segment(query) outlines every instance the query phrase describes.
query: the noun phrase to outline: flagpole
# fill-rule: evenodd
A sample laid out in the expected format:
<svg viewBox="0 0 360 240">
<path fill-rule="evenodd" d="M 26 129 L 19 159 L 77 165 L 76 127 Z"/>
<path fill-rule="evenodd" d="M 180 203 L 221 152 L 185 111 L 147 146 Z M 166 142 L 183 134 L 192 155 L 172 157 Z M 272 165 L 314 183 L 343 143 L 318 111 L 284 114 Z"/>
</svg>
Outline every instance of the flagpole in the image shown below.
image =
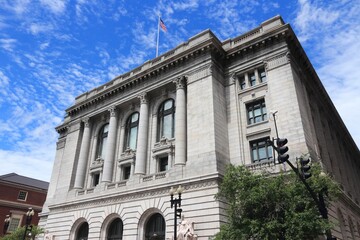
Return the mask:
<svg viewBox="0 0 360 240">
<path fill-rule="evenodd" d="M 160 14 L 158 17 L 158 25 L 157 36 L 156 51 L 156 57 L 158 57 L 158 53 L 159 39 L 160 25 Z"/>
</svg>

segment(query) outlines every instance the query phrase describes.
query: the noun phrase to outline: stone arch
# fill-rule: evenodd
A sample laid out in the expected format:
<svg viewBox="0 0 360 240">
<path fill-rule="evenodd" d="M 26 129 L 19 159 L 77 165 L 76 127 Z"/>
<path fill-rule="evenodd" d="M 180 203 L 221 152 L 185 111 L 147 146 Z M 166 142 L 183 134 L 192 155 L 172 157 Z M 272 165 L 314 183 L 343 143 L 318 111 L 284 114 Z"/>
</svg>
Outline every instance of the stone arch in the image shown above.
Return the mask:
<svg viewBox="0 0 360 240">
<path fill-rule="evenodd" d="M 87 223 L 88 225 L 88 221 L 83 217 L 82 217 L 78 219 L 73 223 L 73 224 L 70 231 L 70 235 L 69 239 L 76 240 L 77 234 L 77 233 L 79 229 L 82 225 L 82 224 Z"/>
<path fill-rule="evenodd" d="M 173 99 L 176 107 L 176 93 L 174 92 L 167 92 L 167 93 L 160 96 L 155 99 L 154 99 L 151 110 L 151 115 L 156 115 L 160 106 L 165 100 L 169 99 Z"/>
<path fill-rule="evenodd" d="M 145 240 L 145 229 L 149 219 L 155 214 L 160 214 L 163 218 L 165 222 L 165 240 L 166 238 L 166 223 L 164 214 L 157 208 L 150 208 L 146 210 L 141 216 L 138 223 L 138 234 L 139 240 Z"/>
<path fill-rule="evenodd" d="M 117 219 L 120 219 L 122 223 L 124 223 L 123 222 L 119 214 L 115 213 L 111 213 L 113 214 L 108 215 L 104 220 L 101 227 L 100 232 L 100 239 L 105 239 L 107 238 L 107 234 L 110 226 L 113 221 Z"/>
</svg>

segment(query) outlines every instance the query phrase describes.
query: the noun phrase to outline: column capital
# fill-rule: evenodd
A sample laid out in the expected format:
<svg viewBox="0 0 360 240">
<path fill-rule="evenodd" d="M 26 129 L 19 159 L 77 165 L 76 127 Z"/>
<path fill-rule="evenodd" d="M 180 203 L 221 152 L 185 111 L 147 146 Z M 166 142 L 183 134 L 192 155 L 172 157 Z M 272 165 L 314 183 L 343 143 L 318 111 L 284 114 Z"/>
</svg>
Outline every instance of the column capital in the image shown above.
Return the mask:
<svg viewBox="0 0 360 240">
<path fill-rule="evenodd" d="M 90 124 L 89 118 L 90 119 L 89 117 L 84 117 L 86 118 L 82 118 L 82 122 L 84 123 L 84 127 L 89 128 Z"/>
<path fill-rule="evenodd" d="M 111 106 L 108 110 L 110 113 L 110 117 L 115 117 L 116 115 L 116 110 L 115 112 L 116 108 L 115 106 Z"/>
<path fill-rule="evenodd" d="M 236 75 L 235 72 L 231 72 L 230 75 L 230 81 L 231 83 L 235 83 L 236 78 L 235 75 Z"/>
<path fill-rule="evenodd" d="M 145 104 L 148 103 L 148 99 L 147 94 L 146 92 L 142 92 L 144 93 L 140 93 L 137 97 L 141 100 L 140 101 L 141 104 Z"/>
<path fill-rule="evenodd" d="M 177 78 L 173 81 L 176 85 L 176 89 L 180 89 L 185 88 L 185 87 L 187 84 L 187 76 L 182 76 Z"/>
</svg>

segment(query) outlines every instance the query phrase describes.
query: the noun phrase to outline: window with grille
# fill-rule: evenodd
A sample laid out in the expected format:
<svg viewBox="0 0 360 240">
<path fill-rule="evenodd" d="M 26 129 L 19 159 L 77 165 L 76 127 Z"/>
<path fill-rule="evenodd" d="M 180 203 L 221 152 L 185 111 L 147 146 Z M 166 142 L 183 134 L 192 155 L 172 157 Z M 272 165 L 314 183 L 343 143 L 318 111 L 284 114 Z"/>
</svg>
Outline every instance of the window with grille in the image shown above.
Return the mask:
<svg viewBox="0 0 360 240">
<path fill-rule="evenodd" d="M 18 198 L 18 200 L 26 201 L 27 197 L 27 192 L 25 191 L 19 191 Z"/>
<path fill-rule="evenodd" d="M 264 160 L 268 160 L 272 158 L 273 152 L 272 147 L 268 142 L 269 138 L 267 137 L 268 138 L 264 138 L 256 140 L 250 142 L 250 146 L 251 152 L 252 162 L 256 163 Z"/>
<path fill-rule="evenodd" d="M 249 103 L 246 105 L 247 111 L 248 120 L 248 124 L 252 124 L 260 122 L 267 120 L 267 112 L 266 108 L 265 101 L 266 100 L 262 99 L 261 100 Z"/>
</svg>

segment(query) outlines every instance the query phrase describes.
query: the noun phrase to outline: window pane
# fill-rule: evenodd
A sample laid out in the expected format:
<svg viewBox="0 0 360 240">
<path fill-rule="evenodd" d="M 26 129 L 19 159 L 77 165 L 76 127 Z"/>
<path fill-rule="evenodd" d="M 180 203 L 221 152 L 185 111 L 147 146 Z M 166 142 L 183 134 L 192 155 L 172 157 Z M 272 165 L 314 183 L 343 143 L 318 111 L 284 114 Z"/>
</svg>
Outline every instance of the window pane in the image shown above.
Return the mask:
<svg viewBox="0 0 360 240">
<path fill-rule="evenodd" d="M 103 133 L 108 133 L 109 124 L 106 124 L 103 129 Z"/>
<path fill-rule="evenodd" d="M 254 73 L 250 74 L 249 75 L 250 86 L 254 86 L 256 84 L 256 80 L 255 75 Z"/>
<path fill-rule="evenodd" d="M 137 126 L 130 129 L 129 137 L 129 141 L 128 146 L 130 149 L 136 149 L 137 139 L 137 133 L 138 129 Z"/>
<path fill-rule="evenodd" d="M 107 137 L 103 138 L 102 141 L 101 148 L 100 153 L 101 151 L 100 157 L 103 159 L 105 159 L 106 149 L 107 141 Z"/>
<path fill-rule="evenodd" d="M 172 115 L 166 115 L 168 116 L 164 116 L 163 123 L 163 132 L 162 136 L 163 136 L 167 138 L 170 138 L 174 137 L 172 135 Z"/>
<path fill-rule="evenodd" d="M 260 82 L 266 82 L 266 74 L 264 69 L 262 68 L 263 69 L 259 69 Z"/>
<path fill-rule="evenodd" d="M 241 89 L 245 89 L 246 85 L 245 78 L 243 75 L 240 79 L 240 87 Z"/>
<path fill-rule="evenodd" d="M 9 232 L 15 231 L 19 226 L 20 222 L 20 219 L 18 218 L 12 217 L 10 221 L 10 223 L 8 229 Z"/>
<path fill-rule="evenodd" d="M 132 117 L 131 122 L 133 123 L 137 121 L 138 121 L 139 117 L 139 114 L 137 113 L 133 114 L 132 113 Z"/>
<path fill-rule="evenodd" d="M 266 149 L 265 147 L 262 147 L 258 149 L 259 155 L 259 160 L 262 160 L 267 158 Z"/>
<path fill-rule="evenodd" d="M 253 149 L 252 152 L 252 157 L 253 161 L 257 161 L 258 159 L 257 153 L 257 149 Z"/>
<path fill-rule="evenodd" d="M 168 109 L 172 108 L 173 104 L 173 101 L 171 100 L 167 100 L 164 104 L 164 110 L 168 110 Z"/>
</svg>

